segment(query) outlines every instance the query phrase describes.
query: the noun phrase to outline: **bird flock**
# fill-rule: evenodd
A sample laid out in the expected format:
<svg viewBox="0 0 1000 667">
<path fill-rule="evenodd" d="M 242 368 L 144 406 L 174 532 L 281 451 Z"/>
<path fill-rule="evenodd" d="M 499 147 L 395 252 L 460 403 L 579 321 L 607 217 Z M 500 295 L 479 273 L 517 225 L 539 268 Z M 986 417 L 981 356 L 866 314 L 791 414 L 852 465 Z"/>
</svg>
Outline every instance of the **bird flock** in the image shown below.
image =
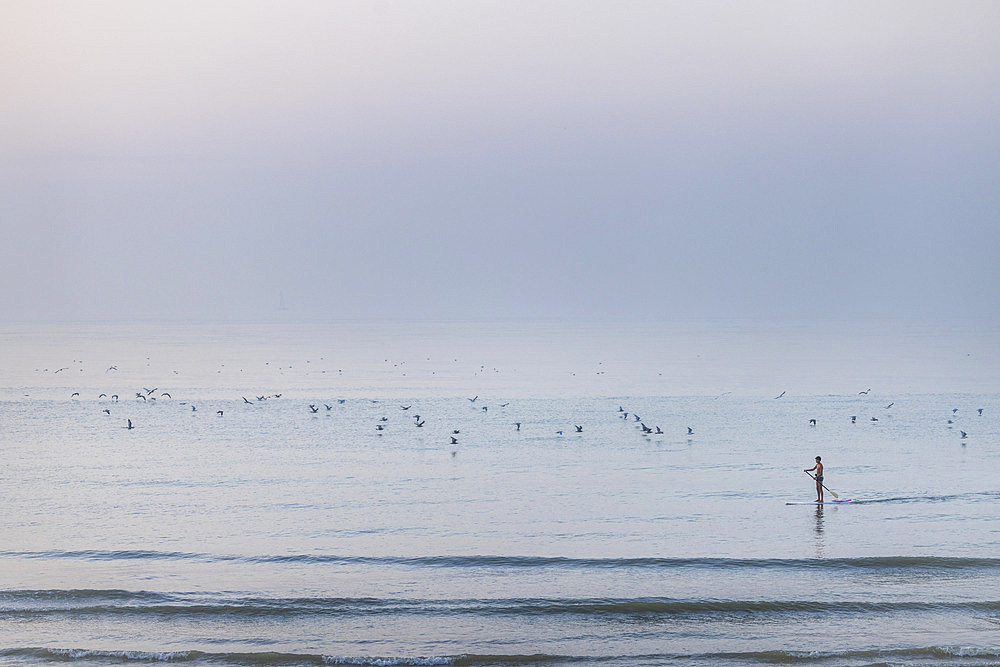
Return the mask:
<svg viewBox="0 0 1000 667">
<path fill-rule="evenodd" d="M 650 422 L 635 411 L 619 405 L 617 412 L 622 422 L 631 424 L 645 436 L 671 436 L 675 433 L 686 436 L 689 443 L 695 434 L 693 426 L 671 426 L 665 430 L 662 425 Z M 161 391 L 158 386 L 144 387 L 134 392 L 134 401 L 145 403 L 153 403 L 172 400 L 173 396 L 170 391 Z M 467 398 L 469 404 L 484 416 L 490 414 L 490 409 L 499 414 L 506 414 L 510 401 L 489 405 L 482 402 L 478 394 Z M 336 404 L 343 405 L 347 400 L 340 398 L 331 402 L 307 403 L 303 407 L 307 414 L 332 413 Z M 257 405 L 283 397 L 283 393 L 252 393 L 254 401 L 244 395 L 239 396 L 245 406 Z M 580 434 L 585 430 L 582 424 L 567 419 L 567 426 L 546 432 L 559 436 L 569 433 Z M 531 426 L 533 434 L 544 428 L 551 422 L 529 424 L 524 418 L 511 422 L 512 429 L 520 433 L 523 427 Z M 887 411 L 897 406 L 895 401 L 888 401 L 877 416 L 871 415 L 867 417 L 867 423 L 878 425 L 882 416 L 892 416 Z M 414 428 L 424 428 L 427 423 L 426 418 L 414 413 L 406 421 Z M 460 428 L 448 428 L 446 444 L 459 445 Z M 372 426 L 377 434 L 385 434 L 390 418 L 383 416 Z M 955 428 L 960 408 L 953 408 L 946 421 L 948 429 Z M 102 393 L 96 397 L 116 404 L 120 403 L 119 394 Z M 125 417 L 124 429 L 133 430 L 138 426 L 132 421 L 134 414 Z M 961 441 L 969 438 L 968 426 L 964 425 L 958 431 Z M 190 412 L 197 412 L 199 407 L 192 402 L 178 401 L 180 405 L 190 406 Z M 807 422 L 811 428 L 816 428 L 820 421 L 815 417 L 808 417 Z M 106 368 L 105 374 L 117 372 L 119 367 L 114 363 Z M 860 397 L 871 396 L 872 387 L 856 393 Z M 71 366 L 62 366 L 51 372 L 56 374 L 70 370 Z M 853 414 L 848 416 L 851 424 L 857 424 L 860 416 Z M 414 405 L 399 405 L 400 412 L 408 412 Z M 773 400 L 785 399 L 787 391 L 780 391 Z M 82 394 L 78 391 L 72 391 L 70 399 L 80 399 Z M 225 410 L 219 409 L 214 411 L 217 417 L 225 417 Z M 111 408 L 105 406 L 101 411 L 108 416 L 112 416 Z M 974 409 L 976 415 L 983 416 L 984 408 Z M 719 399 L 732 393 L 727 391 L 714 397 Z M 399 368 L 403 362 L 393 363 L 393 368 Z M 482 365 L 479 371 L 486 372 L 488 366 Z M 81 361 L 73 361 L 81 366 L 79 370 L 83 370 Z M 381 401 L 368 399 L 375 405 Z"/>
</svg>

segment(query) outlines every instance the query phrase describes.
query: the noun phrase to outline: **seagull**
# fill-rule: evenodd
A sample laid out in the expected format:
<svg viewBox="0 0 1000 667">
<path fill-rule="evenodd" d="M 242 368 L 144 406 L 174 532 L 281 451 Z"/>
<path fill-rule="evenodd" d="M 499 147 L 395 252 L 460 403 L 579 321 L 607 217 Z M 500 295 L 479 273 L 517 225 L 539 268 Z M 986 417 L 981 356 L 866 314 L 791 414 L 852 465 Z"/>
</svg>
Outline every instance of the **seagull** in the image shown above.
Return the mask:
<svg viewBox="0 0 1000 667">
<path fill-rule="evenodd" d="M 164 392 L 161 394 L 161 398 L 162 397 L 172 398 L 171 394 L 167 393 L 169 392 Z"/>
<path fill-rule="evenodd" d="M 64 370 L 68 370 L 68 367 L 62 367 L 64 368 L 60 368 L 54 371 L 55 374 Z"/>
<path fill-rule="evenodd" d="M 476 397 L 470 398 L 468 400 L 473 403 L 478 399 L 478 395 L 474 396 Z"/>
<path fill-rule="evenodd" d="M 406 410 L 410 409 L 412 406 L 413 405 L 409 405 L 405 406 L 400 406 L 400 409 L 405 411 Z"/>
<path fill-rule="evenodd" d="M 117 401 L 118 401 L 118 397 L 119 398 L 117 394 L 111 396 L 112 400 Z"/>
<path fill-rule="evenodd" d="M 104 393 L 102 393 L 97 397 L 100 398 L 105 398 L 108 396 Z"/>
<path fill-rule="evenodd" d="M 137 393 L 136 396 L 137 399 L 141 399 L 145 401 L 147 400 L 145 395 L 140 394 L 142 393 Z"/>
<path fill-rule="evenodd" d="M 157 388 L 149 389 L 144 387 L 142 388 L 146 391 L 147 395 L 151 395 L 154 391 L 155 392 Z"/>
<path fill-rule="evenodd" d="M 961 438 L 964 439 L 967 437 L 967 433 L 964 431 L 960 431 L 961 435 Z"/>
<path fill-rule="evenodd" d="M 878 418 L 874 417 L 872 417 L 871 420 L 873 422 L 877 422 L 879 421 Z"/>
<path fill-rule="evenodd" d="M 885 407 L 884 409 L 888 409 L 892 407 L 894 404 L 894 402 L 892 402 L 886 406 Z"/>
<path fill-rule="evenodd" d="M 130 419 L 127 419 L 127 429 L 130 430 L 134 428 Z"/>
<path fill-rule="evenodd" d="M 118 370 L 117 366 L 113 365 L 104 371 L 106 372 L 106 373 L 112 370 L 118 371 L 116 370 Z"/>
<path fill-rule="evenodd" d="M 580 425 L 575 425 L 575 428 L 577 433 L 581 433 L 583 431 L 583 427 Z"/>
<path fill-rule="evenodd" d="M 457 438 L 456 438 L 452 436 L 451 439 L 451 444 L 457 444 Z"/>
<path fill-rule="evenodd" d="M 641 423 L 641 425 L 643 433 L 652 433 L 652 428 L 648 427 L 643 423 Z"/>
<path fill-rule="evenodd" d="M 73 392 L 75 393 L 71 394 L 71 398 L 75 397 L 79 397 L 80 396 L 79 392 Z"/>
<path fill-rule="evenodd" d="M 658 434 L 663 434 L 663 432 L 659 426 L 656 426 L 656 429 L 655 433 Z"/>
<path fill-rule="evenodd" d="M 688 435 L 692 435 L 693 434 L 693 430 L 691 427 L 687 427 L 687 433 Z"/>
<path fill-rule="evenodd" d="M 980 409 L 977 409 L 979 416 L 982 416 L 983 412 L 983 408 L 978 408 Z"/>
<path fill-rule="evenodd" d="M 423 427 L 425 423 L 425 421 L 419 421 L 414 424 L 418 427 Z"/>
<path fill-rule="evenodd" d="M 380 424 L 377 424 L 376 427 L 375 427 L 377 431 L 381 431 L 385 428 Z"/>
<path fill-rule="evenodd" d="M 244 396 L 242 397 L 241 397 L 246 404 L 251 404 L 251 402 Z"/>
<path fill-rule="evenodd" d="M 956 408 L 952 410 L 953 414 L 956 414 L 958 411 L 958 409 Z"/>
<path fill-rule="evenodd" d="M 102 411 L 106 414 L 110 415 L 110 411 L 109 409 L 105 409 Z"/>
<path fill-rule="evenodd" d="M 516 427 L 516 431 L 520 431 L 521 426 L 521 422 L 515 422 L 514 424 Z"/>
<path fill-rule="evenodd" d="M 859 395 L 868 395 L 871 390 L 871 388 L 869 388 L 864 391 L 859 392 L 858 396 Z"/>
<path fill-rule="evenodd" d="M 318 408 L 313 404 L 310 404 L 309 407 L 311 409 L 312 413 L 316 413 L 318 412 Z"/>
<path fill-rule="evenodd" d="M 856 423 L 857 416 L 856 415 L 852 415 L 851 417 L 851 421 L 852 423 Z"/>
<path fill-rule="evenodd" d="M 782 398 L 785 395 L 786 391 L 782 391 L 778 396 L 774 397 L 774 401 L 775 400 Z"/>
<path fill-rule="evenodd" d="M 482 411 L 487 412 L 488 410 L 488 406 L 483 406 L 482 409 Z"/>
<path fill-rule="evenodd" d="M 223 416 L 224 413 L 223 410 L 218 410 L 216 414 L 219 416 Z"/>
<path fill-rule="evenodd" d="M 556 434 L 561 436 L 562 434 L 563 436 L 563 432 L 562 430 L 558 430 L 557 432 L 556 430 Z"/>
<path fill-rule="evenodd" d="M 331 411 L 332 410 L 332 406 L 328 404 L 324 404 L 325 407 L 327 411 Z"/>
<path fill-rule="evenodd" d="M 256 396 L 256 398 L 258 402 L 262 401 L 267 400 L 268 397 L 265 395 L 263 396 Z"/>
<path fill-rule="evenodd" d="M 817 419 L 810 419 L 809 422 L 811 426 L 816 426 L 817 421 L 815 420 Z"/>
<path fill-rule="evenodd" d="M 192 411 L 196 411 L 197 410 L 196 406 L 192 405 L 191 407 Z"/>
</svg>

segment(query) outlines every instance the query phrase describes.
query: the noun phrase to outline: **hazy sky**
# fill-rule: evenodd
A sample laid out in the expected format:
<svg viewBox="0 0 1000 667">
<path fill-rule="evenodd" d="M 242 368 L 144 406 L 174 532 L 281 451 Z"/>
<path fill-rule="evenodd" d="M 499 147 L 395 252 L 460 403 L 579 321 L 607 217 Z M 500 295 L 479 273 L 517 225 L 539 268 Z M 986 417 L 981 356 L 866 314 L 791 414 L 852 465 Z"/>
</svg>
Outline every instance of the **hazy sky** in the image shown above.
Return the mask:
<svg viewBox="0 0 1000 667">
<path fill-rule="evenodd" d="M 676 2 L 574 1 L 190 2 L 0 0 L 0 319 L 363 317 L 591 317 L 595 318 L 961 316 L 1000 316 L 1000 3 L 994 1 Z M 276 311 L 282 292 L 288 311 Z"/>
</svg>

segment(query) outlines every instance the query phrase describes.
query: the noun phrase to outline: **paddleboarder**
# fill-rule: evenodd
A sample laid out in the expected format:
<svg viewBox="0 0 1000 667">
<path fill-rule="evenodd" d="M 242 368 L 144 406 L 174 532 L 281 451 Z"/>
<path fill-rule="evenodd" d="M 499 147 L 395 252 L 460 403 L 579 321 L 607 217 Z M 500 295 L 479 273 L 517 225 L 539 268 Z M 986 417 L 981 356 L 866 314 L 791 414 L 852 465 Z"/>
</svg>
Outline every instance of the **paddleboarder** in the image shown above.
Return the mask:
<svg viewBox="0 0 1000 667">
<path fill-rule="evenodd" d="M 823 503 L 823 482 L 824 478 L 823 473 L 824 468 L 819 455 L 814 458 L 816 462 L 813 468 L 806 469 L 805 472 L 810 473 L 815 470 L 815 474 L 814 478 L 816 482 L 817 496 L 817 503 Z"/>
</svg>

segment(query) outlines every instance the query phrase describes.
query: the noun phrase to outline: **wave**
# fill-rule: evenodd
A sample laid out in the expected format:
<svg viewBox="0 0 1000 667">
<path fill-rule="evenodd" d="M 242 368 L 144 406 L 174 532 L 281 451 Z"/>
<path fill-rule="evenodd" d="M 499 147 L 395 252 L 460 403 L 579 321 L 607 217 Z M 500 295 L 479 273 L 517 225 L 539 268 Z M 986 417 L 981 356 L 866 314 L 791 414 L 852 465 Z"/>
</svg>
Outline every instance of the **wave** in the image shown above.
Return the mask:
<svg viewBox="0 0 1000 667">
<path fill-rule="evenodd" d="M 358 556 L 311 554 L 265 555 L 238 555 L 142 550 L 79 550 L 17 551 L 0 551 L 0 558 L 62 559 L 99 561 L 144 560 L 220 562 L 235 562 L 251 564 L 325 564 L 412 567 L 417 568 L 582 568 L 641 568 L 664 569 L 678 568 L 739 569 L 811 569 L 828 570 L 916 568 L 931 570 L 1000 569 L 1000 557 L 925 556 L 881 556 L 842 558 L 804 558 L 800 559 L 695 557 L 689 558 L 638 557 L 634 558 L 582 558 L 560 557 L 481 555 L 399 556 Z"/>
<path fill-rule="evenodd" d="M 272 665 L 350 665 L 383 667 L 402 666 L 468 664 L 460 657 L 445 656 L 437 657 L 355 657 L 297 653 L 269 652 L 247 653 L 243 652 L 215 653 L 199 651 L 162 651 L 66 649 L 64 648 L 34 648 L 0 649 L 0 659 L 43 661 L 48 662 L 78 662 L 121 663 L 125 662 L 156 663 L 161 662 L 207 664 Z"/>
<path fill-rule="evenodd" d="M 566 615 L 605 617 L 624 616 L 659 617 L 693 617 L 703 615 L 751 614 L 756 615 L 811 614 L 818 615 L 883 614 L 899 612 L 935 612 L 1000 613 L 1000 600 L 958 601 L 929 601 L 765 600 L 643 598 L 509 598 L 487 599 L 397 599 L 322 597 L 272 598 L 247 596 L 111 591 L 28 591 L 0 592 L 0 619 L 59 615 L 86 616 L 113 615 L 119 617 L 155 616 L 164 618 L 222 616 L 231 619 L 258 617 L 405 615 L 438 616 L 472 615 L 481 616 L 516 616 L 520 617 Z"/>
<path fill-rule="evenodd" d="M 159 663 L 258 665 L 349 665 L 379 667 L 438 665 L 453 665 L 457 667 L 477 667 L 489 665 L 540 664 L 728 664 L 870 664 L 889 663 L 897 665 L 918 664 L 957 664 L 970 665 L 995 664 L 1000 658 L 1000 650 L 993 648 L 962 646 L 915 647 L 828 651 L 802 651 L 770 650 L 747 652 L 725 652 L 694 654 L 601 655 L 513 654 L 466 654 L 438 656 L 342 656 L 319 654 L 279 652 L 231 652 L 108 650 L 45 648 L 16 648 L 0 649 L 0 660 L 24 662 L 77 662 L 90 664 Z"/>
<path fill-rule="evenodd" d="M 962 659 L 961 664 L 985 664 L 994 665 L 1000 658 L 1000 649 L 993 647 L 947 646 L 929 646 L 925 647 L 827 651 L 793 651 L 777 650 L 753 652 L 724 652 L 685 656 L 690 659 L 701 659 L 709 661 L 718 661 L 775 664 L 806 664 L 810 663 L 835 664 L 849 664 L 856 663 L 867 664 L 887 662 L 894 665 L 917 664 L 950 664 L 957 659 Z"/>
<path fill-rule="evenodd" d="M 978 492 L 958 494 L 936 495 L 924 495 L 902 496 L 882 498 L 863 499 L 853 501 L 858 504 L 905 503 L 932 503 L 949 502 L 958 500 L 981 501 L 994 501 L 1000 498 L 1000 492 L 994 491 L 986 491 L 982 492 Z"/>
</svg>

